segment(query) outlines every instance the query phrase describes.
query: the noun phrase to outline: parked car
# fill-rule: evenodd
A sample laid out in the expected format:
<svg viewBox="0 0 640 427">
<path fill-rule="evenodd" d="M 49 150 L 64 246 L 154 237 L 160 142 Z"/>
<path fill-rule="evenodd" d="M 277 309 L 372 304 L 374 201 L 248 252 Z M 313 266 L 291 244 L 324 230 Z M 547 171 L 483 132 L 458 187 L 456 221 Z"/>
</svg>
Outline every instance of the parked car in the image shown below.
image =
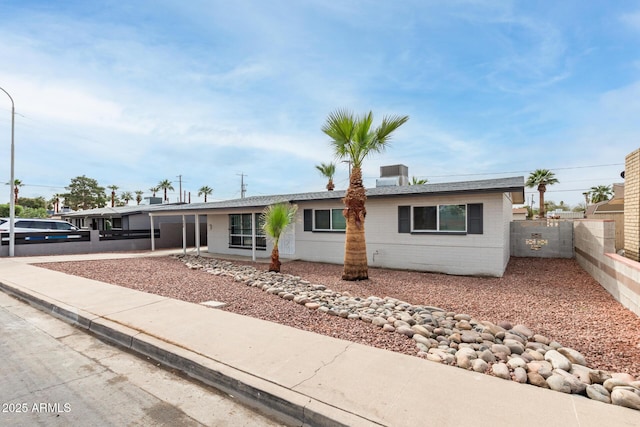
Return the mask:
<svg viewBox="0 0 640 427">
<path fill-rule="evenodd" d="M 39 219 L 15 218 L 14 227 L 14 231 L 18 233 L 31 232 L 53 232 L 76 231 L 80 230 L 75 226 L 67 221 L 48 219 Z M 10 229 L 9 218 L 0 218 L 0 233 L 9 233 Z"/>
</svg>

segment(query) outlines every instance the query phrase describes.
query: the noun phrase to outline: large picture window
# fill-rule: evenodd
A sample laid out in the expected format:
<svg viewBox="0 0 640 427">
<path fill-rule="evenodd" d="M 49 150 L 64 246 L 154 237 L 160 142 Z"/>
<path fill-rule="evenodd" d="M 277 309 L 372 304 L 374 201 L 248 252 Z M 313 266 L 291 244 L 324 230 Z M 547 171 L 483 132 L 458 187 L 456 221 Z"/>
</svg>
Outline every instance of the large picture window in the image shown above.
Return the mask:
<svg viewBox="0 0 640 427">
<path fill-rule="evenodd" d="M 325 210 L 314 210 L 314 230 L 319 230 L 326 231 L 337 230 L 341 231 L 346 229 L 346 220 L 342 213 L 342 209 L 327 209 Z"/>
<path fill-rule="evenodd" d="M 229 247 L 236 248 L 243 248 L 252 249 L 252 221 L 257 219 L 256 232 L 256 249 L 266 249 L 266 237 L 262 228 L 262 225 L 257 214 L 229 214 Z"/>
<path fill-rule="evenodd" d="M 430 231 L 453 232 L 466 232 L 467 218 L 466 205 L 463 204 L 459 205 L 441 205 L 435 206 L 413 207 L 413 231 Z"/>
</svg>

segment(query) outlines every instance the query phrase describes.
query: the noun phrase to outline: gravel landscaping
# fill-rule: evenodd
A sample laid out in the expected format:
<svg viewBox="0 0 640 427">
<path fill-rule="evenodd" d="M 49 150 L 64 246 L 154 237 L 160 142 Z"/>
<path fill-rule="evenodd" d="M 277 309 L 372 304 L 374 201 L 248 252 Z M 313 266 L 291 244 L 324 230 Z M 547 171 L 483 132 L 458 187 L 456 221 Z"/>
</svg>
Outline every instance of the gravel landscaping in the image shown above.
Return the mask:
<svg viewBox="0 0 640 427">
<path fill-rule="evenodd" d="M 300 296 L 258 279 L 239 278 L 237 274 L 212 274 L 197 266 L 189 270 L 182 262 L 205 263 L 212 260 L 189 258 L 182 260 L 171 257 L 145 258 L 41 264 L 47 268 L 196 303 L 213 300 L 226 303 L 224 310 L 385 349 L 459 365 L 474 362 L 461 358 L 463 351 L 455 351 L 472 341 L 477 348 L 488 335 L 473 331 L 491 332 L 498 338 L 497 346 L 508 343 L 514 352 L 523 351 L 525 356 L 533 349 L 536 339 L 554 346 L 571 348 L 583 355 L 588 367 L 640 378 L 640 318 L 619 304 L 573 260 L 559 259 L 512 258 L 503 278 L 465 277 L 370 268 L 370 281 L 348 282 L 340 280 L 341 266 L 295 261 L 282 264 L 283 275 L 299 276 L 307 286 L 315 284 L 324 295 L 331 289 L 344 302 L 357 300 L 360 317 L 368 321 L 346 319 L 354 314 L 336 307 L 333 317 L 327 313 L 330 309 L 314 302 L 305 303 L 306 291 Z M 396 304 L 401 311 L 411 306 L 428 307 L 422 313 L 423 318 L 437 316 L 447 333 L 440 336 L 423 330 L 436 344 L 451 344 L 449 355 L 434 347 L 417 335 L 411 339 L 417 329 L 406 329 L 406 313 L 392 312 Z M 526 383 L 526 371 L 532 366 L 517 366 L 520 360 L 511 361 L 511 355 L 502 360 L 497 347 L 492 350 L 498 357 L 489 372 Z M 495 325 L 513 326 L 513 331 L 492 331 L 478 321 L 488 321 Z M 264 273 L 266 264 L 234 261 L 233 267 L 252 266 Z M 568 386 L 565 380 L 545 377 L 550 385 L 559 380 L 558 389 Z M 514 339 L 531 346 L 522 351 Z M 551 358 L 550 346 L 541 351 Z M 365 299 L 372 295 L 387 300 Z M 602 387 L 592 391 L 606 393 Z M 471 352 L 472 359 L 481 353 Z M 531 331 L 529 339 L 521 339 Z M 378 313 L 370 308 L 379 306 Z M 384 316 L 377 315 L 385 308 Z"/>
</svg>

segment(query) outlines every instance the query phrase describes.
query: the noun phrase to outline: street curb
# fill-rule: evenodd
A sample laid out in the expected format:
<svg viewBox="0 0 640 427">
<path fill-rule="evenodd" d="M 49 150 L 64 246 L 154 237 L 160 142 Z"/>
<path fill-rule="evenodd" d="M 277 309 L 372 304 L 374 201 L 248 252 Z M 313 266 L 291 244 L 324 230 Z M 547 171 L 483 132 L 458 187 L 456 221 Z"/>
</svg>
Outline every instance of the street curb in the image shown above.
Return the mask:
<svg viewBox="0 0 640 427">
<path fill-rule="evenodd" d="M 176 369 L 197 380 L 215 388 L 236 398 L 246 405 L 261 411 L 274 414 L 276 418 L 288 425 L 303 426 L 368 426 L 381 424 L 327 404 L 264 379 L 255 376 L 163 340 L 105 318 L 69 306 L 65 308 L 61 302 L 49 299 L 43 295 L 35 295 L 24 289 L 0 282 L 0 290 L 21 300 L 38 309 L 75 326 L 78 326 L 108 341 L 150 358 L 164 366 Z"/>
</svg>

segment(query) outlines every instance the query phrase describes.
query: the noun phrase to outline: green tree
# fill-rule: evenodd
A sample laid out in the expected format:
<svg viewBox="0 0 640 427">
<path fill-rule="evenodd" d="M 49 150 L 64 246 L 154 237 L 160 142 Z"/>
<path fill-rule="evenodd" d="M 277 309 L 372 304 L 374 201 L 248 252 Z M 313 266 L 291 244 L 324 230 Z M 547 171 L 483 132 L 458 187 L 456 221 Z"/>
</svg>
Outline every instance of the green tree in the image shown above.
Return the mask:
<svg viewBox="0 0 640 427">
<path fill-rule="evenodd" d="M 110 189 L 111 189 L 111 207 L 114 207 L 116 204 L 116 191 L 120 188 L 116 185 L 110 185 L 106 187 Z"/>
<path fill-rule="evenodd" d="M 198 195 L 199 197 L 203 195 L 204 195 L 204 201 L 206 204 L 207 200 L 207 196 L 212 194 L 213 193 L 213 189 L 205 185 L 206 186 L 202 186 L 198 191 Z"/>
<path fill-rule="evenodd" d="M 349 185 L 343 200 L 345 207 L 343 213 L 346 219 L 345 253 L 342 280 L 363 280 L 368 279 L 368 269 L 364 225 L 366 213 L 365 205 L 366 197 L 366 191 L 362 182 L 362 167 L 364 159 L 371 154 L 383 152 L 390 143 L 392 133 L 408 120 L 409 116 L 385 116 L 378 128 L 372 129 L 373 117 L 372 111 L 357 118 L 353 113 L 344 110 L 337 110 L 330 114 L 322 128 L 323 132 L 331 138 L 331 144 L 337 159 L 350 161 L 352 166 Z"/>
<path fill-rule="evenodd" d="M 96 180 L 83 175 L 72 179 L 69 186 L 65 187 L 68 192 L 61 195 L 65 200 L 66 205 L 75 210 L 96 208 L 105 206 L 107 202 L 107 198 L 105 192 L 105 188 L 100 186 Z"/>
<path fill-rule="evenodd" d="M 539 217 L 544 219 L 545 213 L 544 194 L 548 185 L 552 185 L 559 182 L 555 176 L 555 174 L 549 170 L 545 169 L 538 169 L 530 174 L 526 182 L 526 186 L 530 188 L 537 187 L 537 191 L 539 192 Z"/>
<path fill-rule="evenodd" d="M 0 204 L 0 217 L 2 217 L 6 218 L 10 217 L 10 204 L 6 203 L 8 204 Z M 22 206 L 16 205 L 14 208 L 14 212 L 16 217 L 20 217 L 22 214 L 23 210 Z"/>
<path fill-rule="evenodd" d="M 171 181 L 165 179 L 158 184 L 158 188 L 163 190 L 164 192 L 164 201 L 168 203 L 167 192 L 169 190 L 174 191 L 174 188 Z"/>
<path fill-rule="evenodd" d="M 600 202 L 609 200 L 611 195 L 613 194 L 611 186 L 601 185 L 597 185 L 599 186 L 594 186 L 589 190 L 589 194 L 591 199 L 591 203 L 595 204 Z"/>
<path fill-rule="evenodd" d="M 328 163 L 329 164 L 322 163 L 319 165 L 314 166 L 322 175 L 328 179 L 328 182 L 325 188 L 329 191 L 333 191 L 335 187 L 333 182 L 333 178 L 335 174 L 336 168 L 336 164 L 332 162 Z"/>
<path fill-rule="evenodd" d="M 142 200 L 143 191 L 139 190 L 136 190 L 135 192 L 136 196 L 135 198 L 137 205 L 141 205 L 139 204 L 143 201 Z"/>
<path fill-rule="evenodd" d="M 120 198 L 124 201 L 124 205 L 128 205 L 128 202 L 134 198 L 132 194 L 133 193 L 126 191 L 128 192 L 122 192 L 120 196 Z"/>
<path fill-rule="evenodd" d="M 17 200 L 16 204 L 22 206 L 26 208 L 42 209 L 46 209 L 46 202 L 44 198 L 40 196 L 35 198 L 29 198 L 21 197 Z"/>
<path fill-rule="evenodd" d="M 152 192 L 152 197 L 156 197 L 156 193 L 160 190 L 160 188 L 159 186 L 156 186 L 152 187 L 148 190 Z"/>
<path fill-rule="evenodd" d="M 32 207 L 25 207 L 23 211 L 20 216 L 26 218 L 48 218 L 49 216 L 45 208 L 43 207 L 34 208 Z"/>
<path fill-rule="evenodd" d="M 297 209 L 297 205 L 292 205 L 288 203 L 279 203 L 266 207 L 261 216 L 262 227 L 265 232 L 273 241 L 273 246 L 269 271 L 280 272 L 281 263 L 279 259 L 279 251 L 278 244 L 281 236 L 289 225 L 293 222 Z"/>
<path fill-rule="evenodd" d="M 409 185 L 420 185 L 427 184 L 428 180 L 426 179 L 418 179 L 417 177 L 413 176 L 412 177 L 411 181 L 409 181 Z"/>
</svg>

